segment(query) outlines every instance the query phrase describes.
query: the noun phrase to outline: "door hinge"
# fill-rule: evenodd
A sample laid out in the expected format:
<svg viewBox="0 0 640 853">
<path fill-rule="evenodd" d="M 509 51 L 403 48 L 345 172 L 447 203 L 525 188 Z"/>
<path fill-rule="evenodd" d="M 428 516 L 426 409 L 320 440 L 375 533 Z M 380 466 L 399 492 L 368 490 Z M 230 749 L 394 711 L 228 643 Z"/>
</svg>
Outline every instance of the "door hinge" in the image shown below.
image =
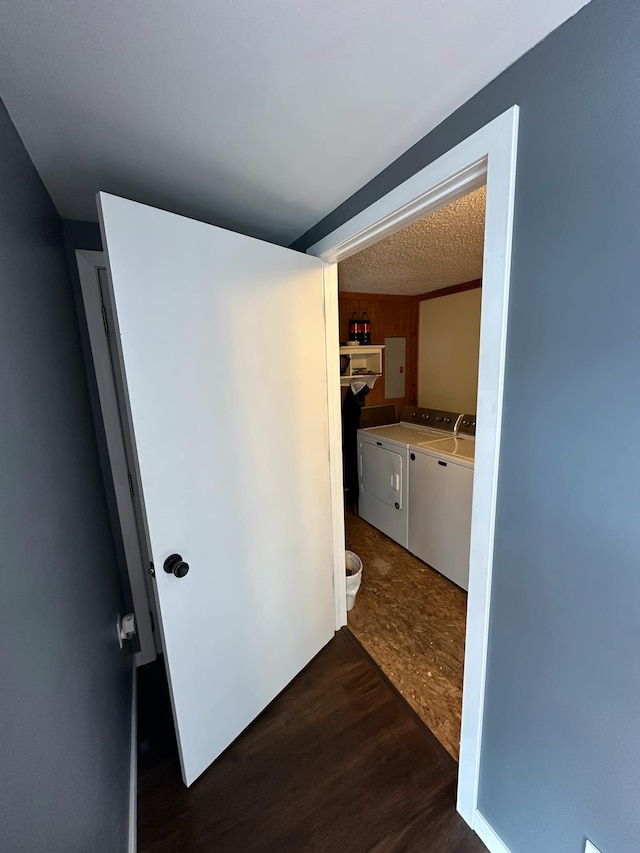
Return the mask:
<svg viewBox="0 0 640 853">
<path fill-rule="evenodd" d="M 130 473 L 130 472 L 127 473 L 129 490 L 131 497 L 135 496 L 134 495 L 134 489 L 132 477 Z"/>
<path fill-rule="evenodd" d="M 109 335 L 109 327 L 106 310 L 104 303 L 105 302 L 101 302 L 101 310 L 103 322 L 104 329 L 106 334 Z"/>
</svg>

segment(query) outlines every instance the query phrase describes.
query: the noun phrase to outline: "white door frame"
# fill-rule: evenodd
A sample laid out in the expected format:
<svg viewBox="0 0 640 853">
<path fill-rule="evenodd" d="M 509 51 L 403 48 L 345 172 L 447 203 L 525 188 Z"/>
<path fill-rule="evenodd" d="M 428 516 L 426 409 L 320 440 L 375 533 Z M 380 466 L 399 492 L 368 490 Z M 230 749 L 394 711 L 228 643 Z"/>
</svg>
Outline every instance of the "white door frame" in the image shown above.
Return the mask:
<svg viewBox="0 0 640 853">
<path fill-rule="evenodd" d="M 325 262 L 325 310 L 328 377 L 334 375 L 337 381 L 329 384 L 328 409 L 333 512 L 336 607 L 336 629 L 346 624 L 343 497 L 338 348 L 338 302 L 337 263 L 355 253 L 487 183 L 476 441 L 461 736 L 457 809 L 468 824 L 481 831 L 482 820 L 477 811 L 487 653 L 506 345 L 519 109 L 515 105 L 308 249 Z"/>
<path fill-rule="evenodd" d="M 111 316 L 112 308 L 107 294 L 102 292 L 99 273 L 106 268 L 106 258 L 103 252 L 77 249 L 76 256 L 91 353 L 97 386 L 99 410 L 93 412 L 95 422 L 103 425 L 110 470 L 103 470 L 103 476 L 111 479 L 115 501 L 116 518 L 112 519 L 113 534 L 121 539 L 136 621 L 136 632 L 140 648 L 135 654 L 136 667 L 154 661 L 160 648 L 153 629 L 153 620 L 157 625 L 156 606 L 148 572 L 150 563 L 144 537 L 141 533 L 141 510 L 136 505 L 133 486 L 139 482 L 135 457 L 127 444 L 126 433 L 121 420 L 122 405 L 118 390 L 118 378 L 114 369 L 108 336 L 117 328 Z"/>
</svg>

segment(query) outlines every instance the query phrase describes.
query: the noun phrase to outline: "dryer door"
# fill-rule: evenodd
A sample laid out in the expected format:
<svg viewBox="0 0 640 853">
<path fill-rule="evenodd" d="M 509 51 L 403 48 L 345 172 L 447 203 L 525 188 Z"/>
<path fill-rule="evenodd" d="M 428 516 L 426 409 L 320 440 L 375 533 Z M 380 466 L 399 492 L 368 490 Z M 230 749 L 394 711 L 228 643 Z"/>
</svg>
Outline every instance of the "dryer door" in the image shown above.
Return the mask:
<svg viewBox="0 0 640 853">
<path fill-rule="evenodd" d="M 395 509 L 402 509 L 402 495 L 403 459 L 399 452 L 384 447 L 380 444 L 361 441 L 359 458 L 360 470 L 360 487 L 362 491 Z"/>
</svg>

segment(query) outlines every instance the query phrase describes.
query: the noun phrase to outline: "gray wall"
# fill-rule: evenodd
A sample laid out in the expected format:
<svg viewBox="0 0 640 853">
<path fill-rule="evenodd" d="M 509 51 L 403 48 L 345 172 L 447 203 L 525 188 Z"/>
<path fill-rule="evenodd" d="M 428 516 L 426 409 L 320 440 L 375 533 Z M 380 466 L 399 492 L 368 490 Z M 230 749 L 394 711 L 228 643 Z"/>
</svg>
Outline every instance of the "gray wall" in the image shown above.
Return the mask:
<svg viewBox="0 0 640 853">
<path fill-rule="evenodd" d="M 128 819 L 131 659 L 119 652 L 115 631 L 115 614 L 123 607 L 90 412 L 72 290 L 66 264 L 61 223 L 6 112 L 0 102 L 0 434 L 0 540 L 2 551 L 2 588 L 0 596 L 0 756 L 0 850 L 33 853 L 77 853 L 125 851 Z"/>
<path fill-rule="evenodd" d="M 640 425 L 640 5 L 636 0 L 594 0 L 296 243 L 302 250 L 516 102 L 521 106 L 520 136 L 505 402 L 480 799 L 480 809 L 514 853 L 582 853 L 586 834 L 606 853 L 636 853 L 640 848 L 640 527 L 638 437 Z M 558 417 L 574 417 L 564 437 Z"/>
</svg>

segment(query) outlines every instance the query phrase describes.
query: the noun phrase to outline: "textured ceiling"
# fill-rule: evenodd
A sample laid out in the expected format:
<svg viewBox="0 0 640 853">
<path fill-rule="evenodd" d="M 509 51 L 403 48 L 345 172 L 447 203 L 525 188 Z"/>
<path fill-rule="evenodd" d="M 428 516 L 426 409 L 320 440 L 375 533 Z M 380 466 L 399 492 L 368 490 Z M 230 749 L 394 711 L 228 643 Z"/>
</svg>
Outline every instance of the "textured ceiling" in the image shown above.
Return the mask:
<svg viewBox="0 0 640 853">
<path fill-rule="evenodd" d="M 586 0 L 389 0 L 346 3 L 331 0 L 1 0 L 0 5 L 0 94 L 61 216 L 96 220 L 95 192 L 102 190 L 286 244 L 310 228 L 585 4 Z"/>
<path fill-rule="evenodd" d="M 414 295 L 477 279 L 482 277 L 484 227 L 486 196 L 486 185 L 436 212 L 341 262 L 338 266 L 340 291 L 405 294 Z"/>
</svg>

